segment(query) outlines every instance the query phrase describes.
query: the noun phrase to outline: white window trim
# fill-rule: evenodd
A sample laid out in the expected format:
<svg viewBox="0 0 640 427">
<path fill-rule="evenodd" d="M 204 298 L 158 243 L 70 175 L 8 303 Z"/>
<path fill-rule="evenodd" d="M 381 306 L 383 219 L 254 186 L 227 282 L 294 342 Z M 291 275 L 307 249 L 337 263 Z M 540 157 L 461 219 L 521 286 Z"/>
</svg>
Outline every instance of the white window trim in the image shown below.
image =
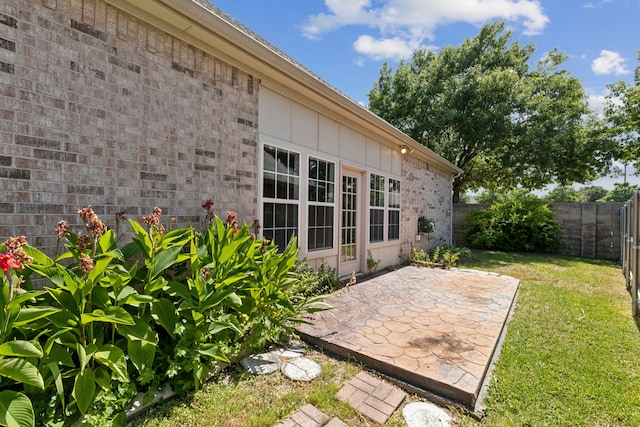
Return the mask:
<svg viewBox="0 0 640 427">
<path fill-rule="evenodd" d="M 389 246 L 397 246 L 401 244 L 402 236 L 402 211 L 403 207 L 402 192 L 402 179 L 395 175 L 382 171 L 376 171 L 368 170 L 366 176 L 367 183 L 366 194 L 366 207 L 367 211 L 366 220 L 366 248 L 381 248 Z M 371 189 L 370 184 L 372 175 L 377 175 L 385 178 L 384 207 L 371 206 Z M 383 240 L 376 242 L 371 241 L 370 209 L 378 209 L 384 211 L 383 236 Z M 390 208 L 389 205 L 390 194 L 388 190 L 388 179 L 397 180 L 400 184 L 400 208 Z M 399 223 L 399 239 L 389 240 L 388 232 L 389 228 L 389 210 L 398 211 L 400 216 Z"/>
</svg>

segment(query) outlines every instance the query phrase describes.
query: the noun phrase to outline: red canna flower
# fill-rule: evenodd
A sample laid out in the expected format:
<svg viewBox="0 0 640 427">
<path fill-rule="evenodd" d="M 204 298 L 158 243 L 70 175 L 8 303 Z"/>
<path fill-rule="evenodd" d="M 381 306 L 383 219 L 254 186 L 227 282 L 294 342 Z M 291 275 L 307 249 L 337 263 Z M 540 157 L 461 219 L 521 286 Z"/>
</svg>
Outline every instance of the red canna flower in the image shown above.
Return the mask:
<svg viewBox="0 0 640 427">
<path fill-rule="evenodd" d="M 211 209 L 214 204 L 212 200 L 212 199 L 208 198 L 202 205 L 202 208 L 208 211 L 209 210 Z"/>
<path fill-rule="evenodd" d="M 14 258 L 12 253 L 8 253 L 6 254 L 0 254 L 0 269 L 2 269 L 4 273 L 6 273 L 12 268 L 17 269 L 21 269 L 22 265 L 15 259 Z"/>
</svg>

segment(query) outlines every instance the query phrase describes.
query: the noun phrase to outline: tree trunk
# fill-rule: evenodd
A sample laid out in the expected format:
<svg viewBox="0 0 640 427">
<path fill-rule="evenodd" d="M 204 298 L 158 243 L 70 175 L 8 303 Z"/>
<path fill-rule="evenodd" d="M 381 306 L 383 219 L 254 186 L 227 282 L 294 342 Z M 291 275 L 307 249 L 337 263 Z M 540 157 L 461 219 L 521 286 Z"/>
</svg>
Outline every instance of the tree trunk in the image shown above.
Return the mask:
<svg viewBox="0 0 640 427">
<path fill-rule="evenodd" d="M 460 201 L 460 193 L 462 186 L 462 180 L 460 176 L 459 176 L 454 179 L 452 187 L 452 200 L 454 204 L 458 204 Z"/>
</svg>

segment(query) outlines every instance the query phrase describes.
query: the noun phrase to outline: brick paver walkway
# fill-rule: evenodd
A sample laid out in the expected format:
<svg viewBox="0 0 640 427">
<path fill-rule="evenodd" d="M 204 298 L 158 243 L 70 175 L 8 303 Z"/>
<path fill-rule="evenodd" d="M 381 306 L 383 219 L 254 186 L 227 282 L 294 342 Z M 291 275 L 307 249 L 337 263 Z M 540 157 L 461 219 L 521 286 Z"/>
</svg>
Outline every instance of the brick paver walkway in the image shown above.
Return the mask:
<svg viewBox="0 0 640 427">
<path fill-rule="evenodd" d="M 342 400 L 347 402 L 355 409 L 372 420 L 383 425 L 404 400 L 406 393 L 394 386 L 384 382 L 364 372 L 360 372 L 354 377 L 338 392 L 337 397 Z M 328 416 L 311 404 L 305 404 L 302 408 L 279 422 L 275 427 L 347 427 L 346 423 L 335 417 L 326 423 Z"/>
<path fill-rule="evenodd" d="M 404 400 L 406 393 L 398 388 L 383 382 L 376 378 L 361 371 L 345 385 L 338 393 L 339 398 L 347 402 L 354 408 L 366 416 L 383 425 L 387 420 Z"/>
<path fill-rule="evenodd" d="M 353 357 L 376 371 L 475 409 L 478 396 L 515 298 L 519 281 L 510 277 L 465 270 L 445 270 L 408 266 L 339 291 L 325 302 L 336 308 L 311 316 L 312 324 L 299 326 L 298 331 L 305 340 L 345 357 Z"/>
</svg>

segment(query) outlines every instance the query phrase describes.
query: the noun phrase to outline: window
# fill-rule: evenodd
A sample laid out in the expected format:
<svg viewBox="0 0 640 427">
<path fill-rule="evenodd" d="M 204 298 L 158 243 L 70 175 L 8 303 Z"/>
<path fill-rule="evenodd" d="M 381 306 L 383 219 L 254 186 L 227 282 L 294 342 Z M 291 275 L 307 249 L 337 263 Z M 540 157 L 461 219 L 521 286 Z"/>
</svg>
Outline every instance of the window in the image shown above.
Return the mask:
<svg viewBox="0 0 640 427">
<path fill-rule="evenodd" d="M 332 162 L 324 161 L 310 156 L 309 162 L 308 199 L 309 204 L 308 209 L 308 251 L 327 249 L 333 249 L 334 224 L 335 180 L 335 164 Z"/>
<path fill-rule="evenodd" d="M 401 181 L 389 178 L 389 182 L 388 191 L 389 195 L 388 200 L 388 240 L 398 240 L 400 237 L 400 205 L 401 201 L 400 182 Z"/>
<path fill-rule="evenodd" d="M 263 233 L 265 238 L 271 240 L 283 250 L 293 235 L 298 233 L 298 213 L 300 178 L 299 154 L 291 151 L 265 145 L 264 149 L 263 172 Z"/>
<path fill-rule="evenodd" d="M 400 181 L 392 178 L 387 178 L 381 175 L 371 174 L 370 179 L 370 197 L 369 220 L 370 229 L 369 236 L 370 243 L 396 240 L 400 240 L 400 214 L 401 200 Z"/>
<path fill-rule="evenodd" d="M 385 177 L 379 175 L 371 174 L 370 179 L 370 232 L 369 239 L 371 243 L 380 242 L 384 241 L 384 231 L 385 181 Z"/>
</svg>

